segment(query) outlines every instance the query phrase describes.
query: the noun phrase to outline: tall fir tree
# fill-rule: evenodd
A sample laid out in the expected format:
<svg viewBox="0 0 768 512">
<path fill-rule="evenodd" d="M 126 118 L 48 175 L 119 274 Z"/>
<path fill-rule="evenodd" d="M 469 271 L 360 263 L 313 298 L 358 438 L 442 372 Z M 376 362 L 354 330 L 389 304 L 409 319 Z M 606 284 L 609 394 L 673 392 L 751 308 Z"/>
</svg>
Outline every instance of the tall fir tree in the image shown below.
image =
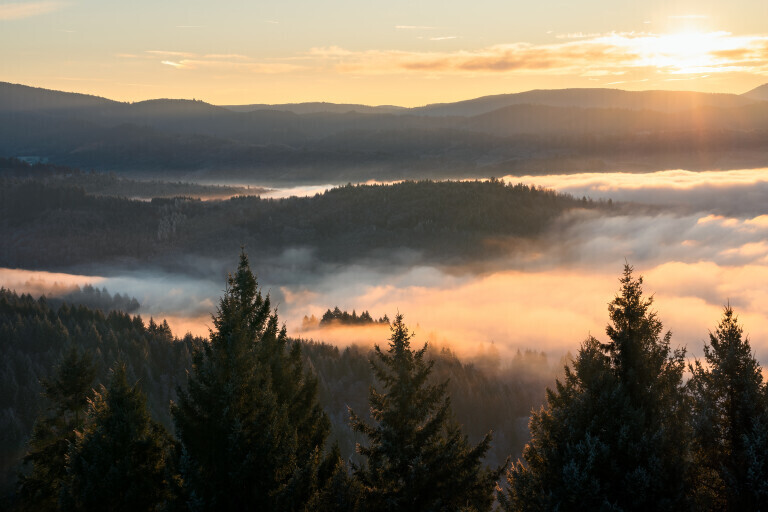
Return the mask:
<svg viewBox="0 0 768 512">
<path fill-rule="evenodd" d="M 531 440 L 523 452 L 524 463 L 519 461 L 507 474 L 509 489 L 498 495 L 504 509 L 510 511 L 587 510 L 680 510 L 686 507 L 690 465 L 687 407 L 682 385 L 684 350 L 670 350 L 670 332 L 662 336 L 663 325 L 651 309 L 652 299 L 642 296 L 642 278 L 633 279 L 631 266 L 625 265 L 620 292 L 609 305 L 610 323 L 606 330 L 610 342 L 602 343 L 591 337 L 583 343 L 572 366 L 566 366 L 564 379 L 547 391 L 545 407 L 533 414 L 530 422 Z"/>
<path fill-rule="evenodd" d="M 695 453 L 698 470 L 696 486 L 697 505 L 701 509 L 732 511 L 768 509 L 768 405 L 761 367 L 755 359 L 748 339 L 742 337 L 743 331 L 732 308 L 728 305 L 717 328 L 709 334 L 709 344 L 704 346 L 705 366 L 698 359 L 690 368 L 693 376 L 689 384 L 694 400 L 693 424 L 696 444 Z"/>
<path fill-rule="evenodd" d="M 146 398 L 136 385 L 128 385 L 125 364 L 118 364 L 113 370 L 108 384 L 90 400 L 88 416 L 82 431 L 78 431 L 67 456 L 67 477 L 60 500 L 63 510 L 80 511 L 98 510 L 120 512 L 169 509 L 172 505 L 179 484 L 175 473 L 175 451 L 172 440 L 166 429 L 151 419 L 146 406 Z"/>
<path fill-rule="evenodd" d="M 82 427 L 96 371 L 91 355 L 71 345 L 66 351 L 57 365 L 51 378 L 42 381 L 44 396 L 48 403 L 48 413 L 36 420 L 24 462 L 31 467 L 30 472 L 19 477 L 17 500 L 19 504 L 19 510 L 38 511 L 42 512 L 59 510 L 59 502 L 62 486 L 66 478 L 66 458 L 70 445 L 75 439 L 75 431 Z"/>
<path fill-rule="evenodd" d="M 435 385 L 428 382 L 434 362 L 425 359 L 427 345 L 418 350 L 412 350 L 410 343 L 412 336 L 404 324 L 402 315 L 397 315 L 391 329 L 389 348 L 385 353 L 377 344 L 374 359 L 371 363 L 376 378 L 384 387 L 382 393 L 371 387 L 369 400 L 374 424 L 369 424 L 350 411 L 353 430 L 367 435 L 369 446 L 358 446 L 358 451 L 365 459 L 364 464 L 355 468 L 354 475 L 362 490 L 362 511 L 476 511 L 491 510 L 495 485 L 504 468 L 490 469 L 482 467 L 482 460 L 490 445 L 491 437 L 488 433 L 478 445 L 471 445 L 451 416 L 449 399 L 446 395 L 446 383 Z"/>
<path fill-rule="evenodd" d="M 250 268 L 246 254 L 242 251 L 237 272 L 227 278 L 227 289 L 220 301 L 209 343 L 193 356 L 193 368 L 188 379 L 188 390 L 179 390 L 179 401 L 172 408 L 177 434 L 183 448 L 181 467 L 192 508 L 203 510 L 301 510 L 326 483 L 318 480 L 324 445 L 330 430 L 330 422 L 317 401 L 317 380 L 304 370 L 299 345 L 288 343 L 285 328 L 279 328 L 277 313 L 272 310 L 269 296 L 264 297 Z"/>
</svg>

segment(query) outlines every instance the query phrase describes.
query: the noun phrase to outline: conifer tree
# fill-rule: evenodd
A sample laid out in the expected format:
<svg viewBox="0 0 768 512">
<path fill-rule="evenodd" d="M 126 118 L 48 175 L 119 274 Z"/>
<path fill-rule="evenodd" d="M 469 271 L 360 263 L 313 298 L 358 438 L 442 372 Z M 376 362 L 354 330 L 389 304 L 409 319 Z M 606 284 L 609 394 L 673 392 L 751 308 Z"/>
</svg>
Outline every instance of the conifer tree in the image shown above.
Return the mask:
<svg viewBox="0 0 768 512">
<path fill-rule="evenodd" d="M 459 510 L 474 511 L 489 510 L 493 501 L 493 489 L 504 468 L 492 469 L 482 468 L 481 461 L 490 446 L 491 437 L 488 433 L 479 444 L 472 446 L 457 424 L 452 420 L 449 399 L 446 395 L 446 383 L 434 385 L 428 382 L 434 363 L 425 359 L 427 345 L 418 350 L 412 350 L 410 343 L 412 336 L 404 324 L 402 315 L 397 315 L 391 329 L 389 348 L 386 352 L 375 346 L 375 360 L 371 362 L 375 376 L 385 389 L 380 392 L 371 387 L 369 400 L 374 424 L 369 424 L 351 411 L 352 429 L 368 436 L 369 446 L 358 446 L 358 451 L 366 460 L 362 466 L 354 468 L 354 475 L 362 490 L 363 510 L 380 511 L 444 511 Z"/>
<path fill-rule="evenodd" d="M 96 374 L 96 369 L 89 353 L 79 351 L 73 344 L 67 350 L 56 367 L 52 378 L 42 381 L 44 396 L 49 404 L 47 415 L 39 418 L 35 423 L 24 462 L 32 467 L 28 474 L 20 476 L 18 498 L 20 510 L 39 511 L 54 511 L 59 509 L 59 499 L 62 485 L 66 477 L 66 457 L 70 444 L 75 440 L 75 430 L 82 427 L 89 396 L 92 392 L 92 384 Z"/>
<path fill-rule="evenodd" d="M 670 350 L 670 333 L 662 334 L 662 324 L 651 309 L 652 299 L 642 296 L 642 278 L 633 279 L 631 266 L 625 265 L 620 292 L 609 305 L 610 323 L 606 329 L 610 342 L 602 343 L 591 337 L 583 343 L 572 366 L 566 366 L 564 381 L 557 381 L 555 389 L 547 389 L 546 405 L 532 415 L 530 423 L 531 440 L 523 452 L 524 462 L 518 462 L 507 474 L 509 489 L 498 496 L 507 511 L 586 510 L 679 510 L 686 506 L 686 494 L 690 467 L 685 396 L 682 390 L 684 350 Z"/>
<path fill-rule="evenodd" d="M 82 430 L 77 432 L 75 442 L 71 445 L 67 458 L 68 474 L 61 497 L 62 509 L 76 511 L 118 511 L 157 510 L 170 505 L 177 485 L 173 473 L 174 446 L 165 428 L 150 418 L 146 405 L 146 398 L 136 385 L 130 386 L 127 381 L 125 364 L 118 364 L 112 371 L 109 383 L 98 392 L 90 402 L 88 417 Z"/>
<path fill-rule="evenodd" d="M 303 370 L 299 344 L 289 345 L 284 327 L 279 328 L 277 313 L 272 310 L 269 296 L 263 297 L 243 251 L 236 274 L 228 276 L 227 288 L 214 317 L 210 340 L 194 357 L 187 390 L 179 390 L 179 399 L 172 409 L 178 437 L 183 446 L 182 471 L 192 507 L 204 510 L 240 510 L 244 509 L 301 510 L 325 483 L 317 481 L 325 441 L 329 432 L 329 422 L 317 400 L 317 381 Z"/>
<path fill-rule="evenodd" d="M 724 309 L 723 316 L 715 331 L 709 333 L 709 344 L 704 346 L 705 366 L 698 359 L 690 368 L 693 375 L 690 385 L 694 399 L 693 423 L 696 443 L 697 481 L 698 508 L 731 511 L 768 509 L 768 407 L 761 368 L 753 355 L 748 338 L 742 338 L 743 330 L 729 304 Z"/>
</svg>

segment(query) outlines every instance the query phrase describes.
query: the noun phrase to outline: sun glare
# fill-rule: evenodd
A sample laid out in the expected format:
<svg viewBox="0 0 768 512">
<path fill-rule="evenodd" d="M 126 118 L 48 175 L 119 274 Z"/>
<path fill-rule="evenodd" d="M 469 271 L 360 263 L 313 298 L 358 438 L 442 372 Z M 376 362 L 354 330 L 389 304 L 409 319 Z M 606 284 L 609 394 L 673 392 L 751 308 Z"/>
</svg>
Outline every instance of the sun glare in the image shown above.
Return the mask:
<svg viewBox="0 0 768 512">
<path fill-rule="evenodd" d="M 722 65 L 724 61 L 731 58 L 736 53 L 747 51 L 741 45 L 742 41 L 726 32 L 707 32 L 688 31 L 675 33 L 644 36 L 630 39 L 631 47 L 636 53 L 638 57 L 637 63 L 638 67 L 650 67 L 669 74 L 692 74 L 717 72 L 725 70 Z"/>
</svg>

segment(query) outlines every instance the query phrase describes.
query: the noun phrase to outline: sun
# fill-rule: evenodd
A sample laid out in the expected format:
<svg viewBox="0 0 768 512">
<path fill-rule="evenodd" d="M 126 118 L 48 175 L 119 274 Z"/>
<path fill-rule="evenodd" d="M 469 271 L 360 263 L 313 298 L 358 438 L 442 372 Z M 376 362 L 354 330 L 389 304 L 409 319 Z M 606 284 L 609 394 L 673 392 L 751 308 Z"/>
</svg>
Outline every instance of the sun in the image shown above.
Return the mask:
<svg viewBox="0 0 768 512">
<path fill-rule="evenodd" d="M 675 33 L 643 36 L 634 40 L 634 49 L 639 57 L 638 65 L 654 68 L 663 73 L 680 75 L 691 74 L 710 73 L 719 70 L 723 60 L 727 57 L 729 52 L 738 51 L 737 42 L 726 32 L 707 32 L 687 31 Z"/>
</svg>

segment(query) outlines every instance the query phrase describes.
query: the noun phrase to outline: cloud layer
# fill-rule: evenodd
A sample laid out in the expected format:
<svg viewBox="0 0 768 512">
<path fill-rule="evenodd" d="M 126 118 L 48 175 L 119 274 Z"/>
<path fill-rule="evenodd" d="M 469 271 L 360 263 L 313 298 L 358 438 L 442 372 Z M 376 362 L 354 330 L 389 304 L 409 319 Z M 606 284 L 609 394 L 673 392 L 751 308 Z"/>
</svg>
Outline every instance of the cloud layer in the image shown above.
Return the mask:
<svg viewBox="0 0 768 512">
<path fill-rule="evenodd" d="M 505 181 L 512 183 L 524 183 L 569 193 L 578 197 L 587 196 L 596 199 L 609 199 L 670 207 L 689 212 L 710 212 L 726 215 L 747 217 L 760 215 L 765 212 L 768 198 L 768 169 L 746 169 L 740 170 L 698 172 L 683 170 L 672 170 L 649 173 L 610 172 L 606 173 L 580 173 L 564 175 L 546 175 L 540 176 L 522 175 L 504 177 Z"/>
<path fill-rule="evenodd" d="M 573 211 L 547 239 L 524 249 L 482 272 L 470 265 L 446 268 L 408 263 L 407 259 L 367 262 L 341 268 L 319 265 L 309 248 L 294 248 L 270 261 L 259 261 L 257 271 L 264 290 L 269 291 L 290 334 L 342 344 L 386 342 L 386 329 L 301 330 L 304 314 L 319 317 L 329 308 L 367 310 L 375 317 L 402 312 L 417 334 L 417 341 L 434 340 L 471 356 L 482 345 L 494 342 L 502 354 L 511 355 L 518 349 L 542 349 L 556 356 L 577 350 L 580 342 L 590 333 L 604 340 L 608 303 L 614 296 L 624 261 L 630 262 L 645 279 L 645 293 L 654 295 L 661 320 L 673 333 L 673 345 L 686 345 L 692 355 L 700 356 L 709 329 L 716 327 L 723 305 L 730 302 L 736 309 L 760 361 L 768 365 L 768 211 L 768 180 L 758 171 L 703 173 L 671 171 L 663 173 L 513 177 L 507 179 L 557 186 L 559 190 L 624 196 L 639 202 L 677 205 L 619 210 L 608 216 L 590 211 Z M 201 274 L 222 276 L 217 280 L 162 273 L 134 273 L 104 272 L 114 277 L 75 276 L 37 272 L 0 270 L 0 282 L 6 287 L 38 293 L 51 289 L 62 292 L 72 285 L 90 283 L 139 298 L 144 316 L 167 317 L 176 333 L 206 334 L 224 283 L 224 268 L 235 263 L 209 262 L 212 271 Z M 719 212 L 717 202 L 707 206 L 708 199 L 719 194 L 733 204 L 749 193 L 735 213 Z"/>
<path fill-rule="evenodd" d="M 244 55 L 207 55 L 173 50 L 167 51 L 150 50 L 135 58 L 153 59 L 177 69 L 223 71 L 262 74 L 302 72 L 326 73 L 330 70 L 340 74 L 373 75 L 422 74 L 427 75 L 473 75 L 515 73 L 556 76 L 574 76 L 597 79 L 612 77 L 610 84 L 620 84 L 632 80 L 647 80 L 651 76 L 675 80 L 709 76 L 722 73 L 740 73 L 768 75 L 768 35 L 740 36 L 721 31 L 704 33 L 659 34 L 651 33 L 563 34 L 555 36 L 556 42 L 549 44 L 536 44 L 521 42 L 494 45 L 476 49 L 463 49 L 443 52 L 375 49 L 353 50 L 337 46 L 315 47 L 306 52 L 279 58 L 259 59 Z M 403 31 L 428 31 L 436 27 L 399 25 L 395 29 Z M 419 38 L 434 41 L 446 41 L 458 39 L 451 34 Z"/>
<path fill-rule="evenodd" d="M 733 72 L 768 74 L 768 35 L 737 36 L 721 31 L 705 33 L 660 34 L 648 33 L 568 34 L 557 36 L 558 42 L 551 44 L 512 43 L 494 45 L 479 49 L 442 52 L 387 51 L 383 50 L 351 51 L 337 47 L 315 48 L 308 54 L 313 57 L 332 60 L 339 71 L 348 73 L 377 74 L 424 72 L 443 74 L 464 74 L 521 72 L 543 74 L 589 76 L 613 76 L 652 71 L 669 75 Z"/>
</svg>

